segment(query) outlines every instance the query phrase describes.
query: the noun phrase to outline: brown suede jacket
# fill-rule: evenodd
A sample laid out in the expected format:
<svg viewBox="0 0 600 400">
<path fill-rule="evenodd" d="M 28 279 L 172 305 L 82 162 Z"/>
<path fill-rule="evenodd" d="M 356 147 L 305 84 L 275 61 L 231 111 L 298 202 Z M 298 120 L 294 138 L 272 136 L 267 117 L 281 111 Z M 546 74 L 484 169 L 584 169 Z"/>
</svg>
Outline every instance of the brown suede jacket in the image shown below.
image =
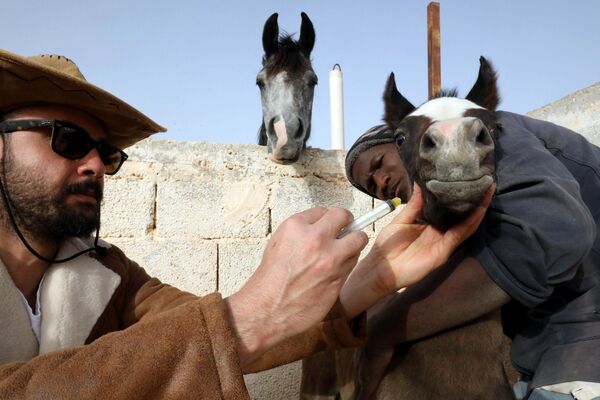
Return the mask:
<svg viewBox="0 0 600 400">
<path fill-rule="evenodd" d="M 42 318 L 40 343 L 35 339 L 25 304 L 2 263 L 0 261 L 0 399 L 249 399 L 235 347 L 235 340 L 221 296 L 217 293 L 199 297 L 179 290 L 148 276 L 145 271 L 123 254 L 118 248 L 102 243 L 108 250 L 105 256 L 89 253 L 66 263 L 50 266 L 40 286 Z M 319 351 L 363 344 L 365 334 L 364 315 L 354 329 L 342 318 L 329 318 L 299 336 L 284 342 L 269 351 L 245 372 L 256 372 L 300 359 Z M 88 243 L 77 238 L 66 242 L 58 254 L 59 258 L 88 247 Z"/>
</svg>

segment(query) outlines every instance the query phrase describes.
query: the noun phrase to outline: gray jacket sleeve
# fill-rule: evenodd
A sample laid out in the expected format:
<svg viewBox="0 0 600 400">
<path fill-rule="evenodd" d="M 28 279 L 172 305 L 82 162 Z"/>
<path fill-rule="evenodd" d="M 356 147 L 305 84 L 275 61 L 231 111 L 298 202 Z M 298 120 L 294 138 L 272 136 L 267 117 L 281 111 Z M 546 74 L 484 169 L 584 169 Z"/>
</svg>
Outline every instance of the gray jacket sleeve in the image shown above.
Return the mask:
<svg viewBox="0 0 600 400">
<path fill-rule="evenodd" d="M 565 135 L 567 130 L 555 125 L 529 119 L 505 112 L 502 119 L 503 129 L 498 140 L 496 153 L 497 161 L 497 193 L 482 224 L 472 239 L 472 252 L 492 279 L 513 298 L 525 306 L 532 307 L 545 301 L 552 293 L 557 284 L 572 279 L 582 260 L 591 249 L 596 235 L 596 225 L 591 213 L 581 197 L 579 183 L 564 163 L 552 152 L 547 149 L 546 144 L 532 128 L 545 130 L 544 135 Z"/>
</svg>

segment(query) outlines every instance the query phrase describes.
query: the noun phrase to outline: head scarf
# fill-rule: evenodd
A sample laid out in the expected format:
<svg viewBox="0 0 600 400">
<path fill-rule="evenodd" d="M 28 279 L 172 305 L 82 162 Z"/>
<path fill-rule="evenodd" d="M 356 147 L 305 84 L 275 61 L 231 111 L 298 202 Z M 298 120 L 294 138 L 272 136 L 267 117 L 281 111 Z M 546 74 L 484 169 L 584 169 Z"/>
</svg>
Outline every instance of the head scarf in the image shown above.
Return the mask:
<svg viewBox="0 0 600 400">
<path fill-rule="evenodd" d="M 346 176 L 352 185 L 364 193 L 372 195 L 357 183 L 352 174 L 352 169 L 354 164 L 360 155 L 360 154 L 374 146 L 394 142 L 394 133 L 387 125 L 383 124 L 372 127 L 359 137 L 349 150 L 346 156 L 345 163 Z"/>
</svg>

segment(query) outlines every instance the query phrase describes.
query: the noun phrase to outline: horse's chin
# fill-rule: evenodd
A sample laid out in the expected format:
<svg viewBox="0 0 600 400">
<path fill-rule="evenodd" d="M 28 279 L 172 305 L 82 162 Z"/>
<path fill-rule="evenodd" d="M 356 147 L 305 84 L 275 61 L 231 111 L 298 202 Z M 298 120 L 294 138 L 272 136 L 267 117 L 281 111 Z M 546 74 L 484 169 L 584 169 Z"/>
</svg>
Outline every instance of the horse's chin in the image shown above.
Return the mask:
<svg viewBox="0 0 600 400">
<path fill-rule="evenodd" d="M 434 179 L 427 181 L 425 185 L 427 189 L 435 198 L 439 205 L 456 214 L 465 214 L 481 203 L 493 181 L 492 175 L 485 175 L 477 179 L 464 181 L 442 181 Z"/>
<path fill-rule="evenodd" d="M 299 159 L 299 155 L 294 158 L 289 159 L 283 158 L 279 158 L 272 154 L 268 154 L 268 158 L 272 161 L 278 164 L 285 165 L 287 165 L 295 163 Z"/>
</svg>

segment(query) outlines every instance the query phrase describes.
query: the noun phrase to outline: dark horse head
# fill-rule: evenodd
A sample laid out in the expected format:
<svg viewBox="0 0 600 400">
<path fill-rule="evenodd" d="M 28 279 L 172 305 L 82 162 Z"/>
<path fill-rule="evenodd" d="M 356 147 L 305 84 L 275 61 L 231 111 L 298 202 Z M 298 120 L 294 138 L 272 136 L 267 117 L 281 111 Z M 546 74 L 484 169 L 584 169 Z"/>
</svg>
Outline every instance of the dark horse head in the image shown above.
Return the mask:
<svg viewBox="0 0 600 400">
<path fill-rule="evenodd" d="M 279 29 L 277 21 L 278 14 L 274 13 L 267 20 L 264 27 L 262 40 L 264 49 L 263 68 L 258 74 L 256 82 L 260 89 L 263 115 L 263 119 L 259 134 L 259 145 L 266 145 L 270 159 L 281 164 L 288 164 L 297 161 L 310 135 L 312 107 L 314 88 L 317 83 L 317 77 L 311 66 L 310 56 L 315 40 L 315 32 L 312 24 L 306 13 L 301 13 L 302 20 L 299 40 L 295 41 L 290 35 L 279 36 Z"/>
<path fill-rule="evenodd" d="M 457 98 L 456 91 L 440 94 L 416 108 L 397 91 L 393 72 L 389 77 L 384 94 L 385 111 L 384 118 L 386 122 L 395 132 L 395 140 L 410 179 L 421 187 L 424 201 L 423 218 L 434 225 L 443 228 L 447 228 L 461 219 L 481 202 L 495 178 L 495 140 L 500 127 L 496 120 L 495 111 L 499 101 L 496 83 L 496 72 L 487 60 L 481 56 L 479 74 L 477 80 L 465 99 Z"/>
</svg>

